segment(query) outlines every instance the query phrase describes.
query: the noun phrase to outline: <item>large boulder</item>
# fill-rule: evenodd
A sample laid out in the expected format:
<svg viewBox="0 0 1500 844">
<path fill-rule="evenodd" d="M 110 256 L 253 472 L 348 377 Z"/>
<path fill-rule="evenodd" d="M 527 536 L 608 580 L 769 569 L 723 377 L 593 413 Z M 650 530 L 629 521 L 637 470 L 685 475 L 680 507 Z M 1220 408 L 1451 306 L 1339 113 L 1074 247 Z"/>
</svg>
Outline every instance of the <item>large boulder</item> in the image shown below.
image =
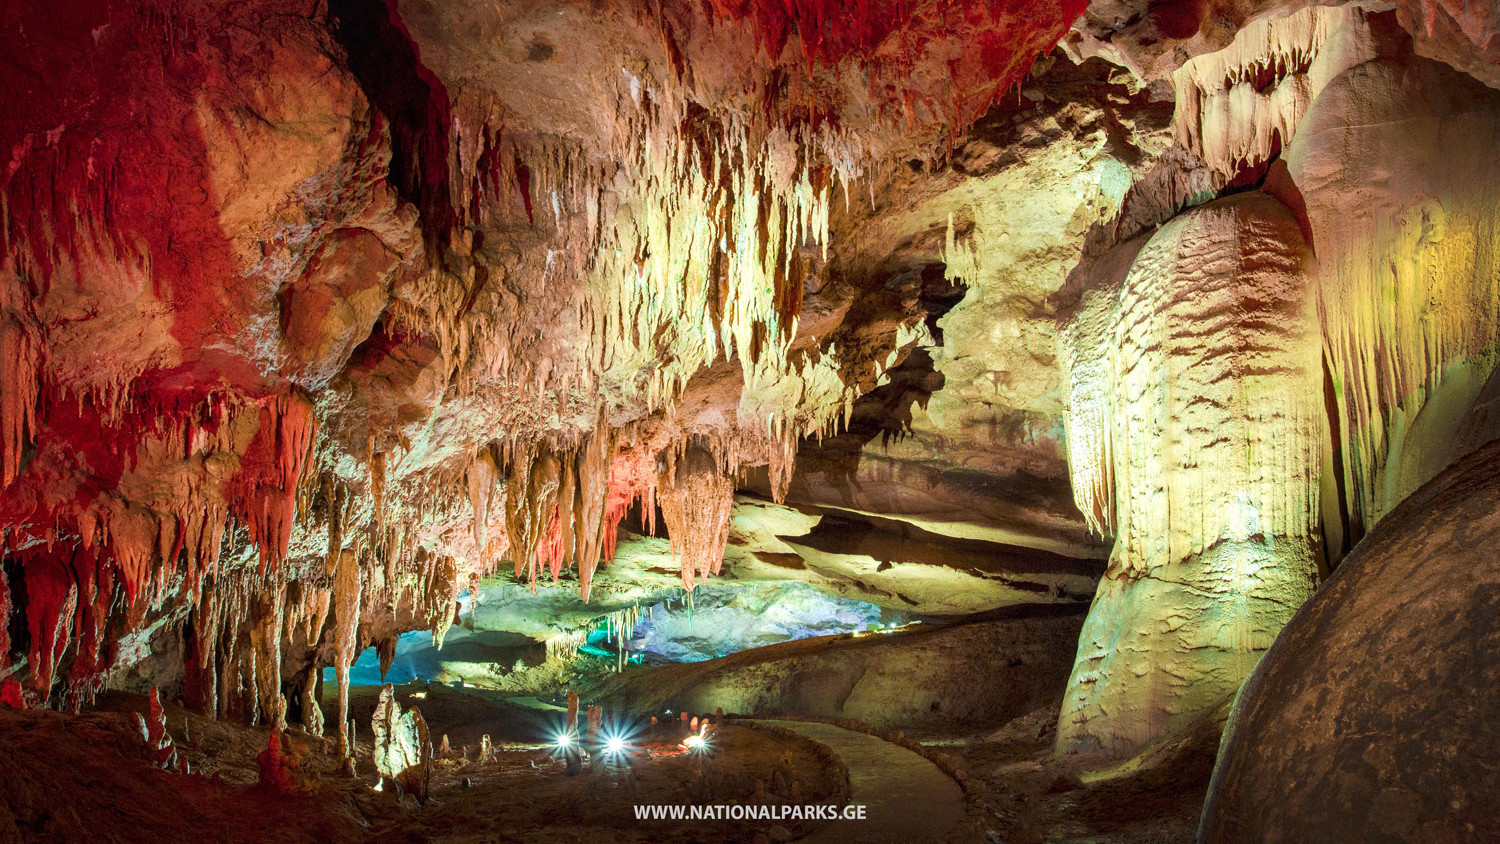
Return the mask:
<svg viewBox="0 0 1500 844">
<path fill-rule="evenodd" d="M 1205 806 L 1199 840 L 1217 842 L 1328 841 L 1466 841 L 1493 834 L 1495 817 L 1500 817 L 1500 771 L 1494 760 L 1500 745 L 1500 444 L 1496 442 L 1462 460 L 1389 513 L 1281 633 L 1239 695 Z"/>
</svg>

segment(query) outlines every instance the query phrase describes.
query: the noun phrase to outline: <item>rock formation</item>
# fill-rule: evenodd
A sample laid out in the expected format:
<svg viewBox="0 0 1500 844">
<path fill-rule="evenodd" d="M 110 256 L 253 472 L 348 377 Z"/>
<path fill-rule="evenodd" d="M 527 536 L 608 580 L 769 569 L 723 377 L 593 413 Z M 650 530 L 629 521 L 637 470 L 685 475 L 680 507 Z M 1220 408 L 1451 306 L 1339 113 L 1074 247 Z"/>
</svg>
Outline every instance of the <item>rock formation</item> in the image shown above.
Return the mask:
<svg viewBox="0 0 1500 844">
<path fill-rule="evenodd" d="M 1091 286 L 1061 336 L 1069 373 L 1069 453 L 1079 507 L 1100 532 L 1116 536 L 1114 551 L 1082 635 L 1058 736 L 1060 749 L 1128 752 L 1182 725 L 1233 692 L 1295 609 L 1311 594 L 1317 573 L 1318 483 L 1324 424 L 1318 394 L 1318 333 L 1307 269 L 1309 258 L 1294 217 L 1274 199 L 1251 192 L 1206 205 L 1173 219 L 1144 242 L 1121 247 L 1134 253 L 1101 261 L 1102 269 L 1121 268 L 1124 276 Z"/>
<path fill-rule="evenodd" d="M 158 690 L 153 689 L 148 697 L 148 714 L 143 719 L 138 713 L 134 713 L 134 723 L 146 745 L 148 753 L 153 763 L 165 770 L 178 770 L 180 766 L 177 752 L 170 735 L 168 734 L 164 709 L 161 704 Z"/>
<path fill-rule="evenodd" d="M 414 706 L 403 713 L 391 684 L 382 688 L 372 719 L 373 760 L 378 773 L 397 782 L 405 792 L 414 795 L 420 802 L 427 799 L 430 784 L 433 749 L 427 724 L 419 709 Z"/>
<path fill-rule="evenodd" d="M 304 743 L 296 742 L 278 728 L 273 728 L 269 734 L 267 746 L 256 758 L 259 769 L 259 784 L 266 787 L 283 796 L 305 794 L 315 790 L 317 783 L 316 777 L 307 764 L 308 749 Z"/>
<path fill-rule="evenodd" d="M 764 464 L 777 498 L 790 482 L 798 438 L 831 430 L 920 337 L 921 311 L 845 325 L 854 286 L 825 284 L 832 219 L 866 175 L 887 169 L 920 146 L 959 136 L 1059 38 L 1083 5 L 975 4 L 953 17 L 929 9 L 747 4 L 565 4 L 552 12 L 276 1 L 256 4 L 124 7 L 24 3 L 6 17 L 4 37 L 23 83 L 7 88 L 5 239 L 0 257 L 0 515 L 8 564 L 24 582 L 30 696 L 80 706 L 123 664 L 117 642 L 138 630 L 184 637 L 186 696 L 197 709 L 283 726 L 288 720 L 287 683 L 335 666 L 342 702 L 353 652 L 410 628 L 446 629 L 459 585 L 509 559 L 533 581 L 574 565 L 584 597 L 631 501 L 659 502 L 688 586 L 718 568 L 739 471 Z M 522 30 L 544 49 L 482 51 L 453 32 Z M 727 50 L 749 62 L 749 75 L 697 71 Z M 577 78 L 570 50 L 624 70 Z M 568 108 L 536 110 L 538 90 L 570 90 Z M 282 633 L 320 619 L 294 647 Z"/>
</svg>

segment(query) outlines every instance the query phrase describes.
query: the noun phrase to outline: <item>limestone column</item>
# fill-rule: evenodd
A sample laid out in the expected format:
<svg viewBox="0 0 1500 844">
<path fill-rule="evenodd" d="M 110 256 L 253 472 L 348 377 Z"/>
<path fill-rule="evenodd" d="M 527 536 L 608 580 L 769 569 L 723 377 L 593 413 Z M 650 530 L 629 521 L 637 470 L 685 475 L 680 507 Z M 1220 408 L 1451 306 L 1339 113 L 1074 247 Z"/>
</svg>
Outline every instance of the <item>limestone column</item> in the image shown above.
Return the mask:
<svg viewBox="0 0 1500 844">
<path fill-rule="evenodd" d="M 1325 429 L 1316 309 L 1307 274 L 1310 257 L 1297 223 L 1283 205 L 1262 193 L 1233 196 L 1189 211 L 1162 226 L 1136 253 L 1101 262 L 1094 282 L 1060 332 L 1061 356 L 1068 374 L 1068 432 L 1071 472 L 1078 505 L 1100 532 L 1117 539 L 1085 626 L 1059 722 L 1058 750 L 1126 756 L 1192 720 L 1232 694 L 1292 614 L 1313 591 L 1316 577 L 1319 472 Z"/>
</svg>

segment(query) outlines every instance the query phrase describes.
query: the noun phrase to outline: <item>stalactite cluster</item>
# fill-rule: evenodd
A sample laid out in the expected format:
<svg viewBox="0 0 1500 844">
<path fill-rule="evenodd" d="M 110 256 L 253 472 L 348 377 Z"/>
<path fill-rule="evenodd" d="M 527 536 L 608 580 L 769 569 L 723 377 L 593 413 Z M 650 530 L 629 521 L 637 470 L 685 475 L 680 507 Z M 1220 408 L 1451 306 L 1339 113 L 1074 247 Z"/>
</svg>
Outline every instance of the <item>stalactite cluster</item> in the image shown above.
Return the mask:
<svg viewBox="0 0 1500 844">
<path fill-rule="evenodd" d="M 1290 141 L 1309 106 L 1328 83 L 1347 68 L 1374 58 L 1377 51 L 1365 10 L 1352 6 L 1312 6 L 1287 16 L 1253 21 L 1240 30 L 1228 48 L 1190 59 L 1172 74 L 1176 95 L 1174 122 L 1180 145 L 1202 156 L 1207 164 L 1225 180 L 1271 160 Z"/>
<path fill-rule="evenodd" d="M 585 600 L 633 502 L 652 519 L 659 503 L 688 588 L 721 563 L 735 484 L 744 468 L 767 465 L 773 497 L 785 496 L 799 439 L 846 423 L 855 399 L 923 335 L 913 312 L 873 351 L 829 339 L 852 292 L 828 283 L 832 216 L 855 209 L 861 180 L 938 138 L 957 136 L 1054 43 L 1083 6 L 958 1 L 931 7 L 739 4 L 577 5 L 562 12 L 593 17 L 650 48 L 589 91 L 587 128 L 551 121 L 426 43 L 428 16 L 452 12 L 336 2 L 312 15 L 292 0 L 251 4 L 75 4 L 56 16 L 32 3 L 0 21 L 49 87 L 4 92 L 0 148 L 13 151 L 0 198 L 0 652 L 25 651 L 27 700 L 81 706 L 120 666 L 149 657 L 153 641 L 180 641 L 182 699 L 206 713 L 323 731 L 314 700 L 323 666 L 338 676 L 340 741 L 347 749 L 349 665 L 373 643 L 388 664 L 400 631 L 429 628 L 440 643 L 462 585 L 503 568 L 532 584 L 574 566 Z M 745 83 L 691 70 L 726 44 L 747 50 L 755 69 Z M 969 36 L 984 49 L 937 60 Z"/>
</svg>

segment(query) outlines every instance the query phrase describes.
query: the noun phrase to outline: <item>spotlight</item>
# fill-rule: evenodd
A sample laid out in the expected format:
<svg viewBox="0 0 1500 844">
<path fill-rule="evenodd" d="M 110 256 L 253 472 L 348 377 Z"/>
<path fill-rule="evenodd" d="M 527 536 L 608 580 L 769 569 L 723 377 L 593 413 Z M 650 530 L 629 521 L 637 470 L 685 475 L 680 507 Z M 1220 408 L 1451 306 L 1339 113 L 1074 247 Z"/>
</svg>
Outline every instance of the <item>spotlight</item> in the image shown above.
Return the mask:
<svg viewBox="0 0 1500 844">
<path fill-rule="evenodd" d="M 612 755 L 618 755 L 624 753 L 627 746 L 625 741 L 622 737 L 615 736 L 607 739 L 604 746 L 605 753 Z"/>
<path fill-rule="evenodd" d="M 707 741 L 703 736 L 696 734 L 691 734 L 682 742 L 682 746 L 691 752 L 697 753 L 707 750 Z"/>
<path fill-rule="evenodd" d="M 571 746 L 573 741 L 572 734 L 565 732 L 557 736 L 555 743 L 555 746 L 561 749 L 565 749 Z"/>
</svg>

